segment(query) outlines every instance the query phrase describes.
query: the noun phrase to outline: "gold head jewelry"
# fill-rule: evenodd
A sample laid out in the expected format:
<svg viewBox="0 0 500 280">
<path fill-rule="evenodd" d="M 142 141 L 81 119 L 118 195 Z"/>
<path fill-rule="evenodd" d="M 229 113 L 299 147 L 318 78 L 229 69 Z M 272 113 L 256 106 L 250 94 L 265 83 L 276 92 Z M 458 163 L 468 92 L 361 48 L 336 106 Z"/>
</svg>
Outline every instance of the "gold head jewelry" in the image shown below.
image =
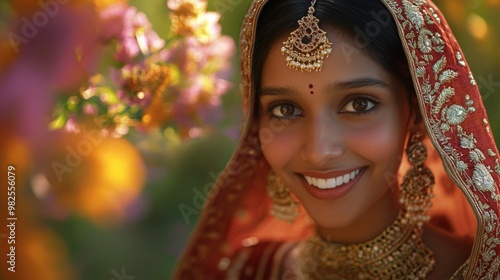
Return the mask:
<svg viewBox="0 0 500 280">
<path fill-rule="evenodd" d="M 283 183 L 279 177 L 277 177 L 273 171 L 270 171 L 267 176 L 267 191 L 272 200 L 271 215 L 278 219 L 287 221 L 291 223 L 299 215 L 299 210 L 297 202 L 292 198 L 289 190 Z"/>
<path fill-rule="evenodd" d="M 313 14 L 315 10 L 314 7 L 316 0 L 312 0 L 307 15 L 298 20 L 299 26 L 295 31 L 291 32 L 287 40 L 283 44 L 281 51 L 283 55 L 286 55 L 287 66 L 293 69 L 310 72 L 314 70 L 316 71 L 320 71 L 322 67 L 324 58 L 328 57 L 332 50 L 332 45 L 329 41 L 326 35 L 326 32 L 320 29 L 318 25 L 319 21 Z"/>
<path fill-rule="evenodd" d="M 331 279 L 341 280 L 360 279 L 426 279 L 427 274 L 432 271 L 436 264 L 433 252 L 423 243 L 422 234 L 423 229 L 414 224 L 406 222 L 406 212 L 402 210 L 395 221 L 380 235 L 373 239 L 364 243 L 347 245 L 333 243 L 323 240 L 317 233 L 300 246 L 300 279 L 318 280 Z"/>
</svg>

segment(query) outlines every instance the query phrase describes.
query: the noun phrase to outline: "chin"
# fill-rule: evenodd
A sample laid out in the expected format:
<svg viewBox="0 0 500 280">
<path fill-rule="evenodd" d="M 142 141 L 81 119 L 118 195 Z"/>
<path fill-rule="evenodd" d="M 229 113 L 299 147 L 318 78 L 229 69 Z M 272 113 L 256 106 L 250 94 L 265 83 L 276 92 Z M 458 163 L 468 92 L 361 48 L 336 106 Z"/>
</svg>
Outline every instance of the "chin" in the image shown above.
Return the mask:
<svg viewBox="0 0 500 280">
<path fill-rule="evenodd" d="M 309 216 L 315 223 L 318 226 L 322 228 L 336 230 L 344 229 L 348 228 L 359 220 L 360 216 L 357 211 L 353 211 L 353 204 L 349 208 L 337 209 L 331 209 L 334 208 L 339 208 L 337 207 L 332 207 L 332 205 L 327 205 L 327 207 L 318 207 L 322 203 L 312 202 L 312 207 L 307 207 L 304 205 Z"/>
<path fill-rule="evenodd" d="M 313 220 L 317 225 L 318 226 L 322 228 L 334 230 L 338 230 L 347 228 L 354 223 L 355 219 L 354 217 L 344 216 L 346 215 L 331 217 L 333 216 L 327 217 L 323 217 L 322 215 L 319 217 L 315 218 L 311 217 Z"/>
</svg>

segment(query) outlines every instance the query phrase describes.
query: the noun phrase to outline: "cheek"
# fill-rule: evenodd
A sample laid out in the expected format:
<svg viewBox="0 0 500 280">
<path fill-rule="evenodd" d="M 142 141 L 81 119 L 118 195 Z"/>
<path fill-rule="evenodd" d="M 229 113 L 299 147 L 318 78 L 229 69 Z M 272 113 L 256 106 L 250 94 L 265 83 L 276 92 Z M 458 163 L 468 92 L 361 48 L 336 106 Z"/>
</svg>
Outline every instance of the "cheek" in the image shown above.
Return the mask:
<svg viewBox="0 0 500 280">
<path fill-rule="evenodd" d="M 405 124 L 401 122 L 399 118 L 382 118 L 361 132 L 362 135 L 358 135 L 354 138 L 358 148 L 358 154 L 374 163 L 374 172 L 387 172 L 389 168 L 391 172 L 397 172 L 403 150 L 407 131 Z"/>
<path fill-rule="evenodd" d="M 287 121 L 267 120 L 261 120 L 259 126 L 259 139 L 265 158 L 273 169 L 277 169 L 282 168 L 291 161 L 292 157 L 295 153 L 295 150 L 298 145 L 298 135 L 289 129 L 290 125 Z"/>
</svg>

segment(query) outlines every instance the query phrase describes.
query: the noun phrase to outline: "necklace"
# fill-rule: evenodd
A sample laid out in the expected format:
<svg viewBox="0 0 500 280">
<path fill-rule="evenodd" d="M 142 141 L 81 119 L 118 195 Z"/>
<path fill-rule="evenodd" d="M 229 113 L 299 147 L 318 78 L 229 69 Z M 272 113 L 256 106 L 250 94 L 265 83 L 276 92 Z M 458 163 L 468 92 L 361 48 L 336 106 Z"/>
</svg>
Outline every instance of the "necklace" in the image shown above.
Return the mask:
<svg viewBox="0 0 500 280">
<path fill-rule="evenodd" d="M 434 253 L 422 242 L 422 227 L 410 222 L 405 219 L 406 211 L 402 210 L 396 220 L 381 234 L 374 239 L 360 244 L 349 245 L 332 243 L 324 240 L 317 234 L 313 235 L 310 239 L 301 245 L 300 252 L 300 279 L 350 279 L 425 279 L 426 275 L 435 267 Z"/>
</svg>

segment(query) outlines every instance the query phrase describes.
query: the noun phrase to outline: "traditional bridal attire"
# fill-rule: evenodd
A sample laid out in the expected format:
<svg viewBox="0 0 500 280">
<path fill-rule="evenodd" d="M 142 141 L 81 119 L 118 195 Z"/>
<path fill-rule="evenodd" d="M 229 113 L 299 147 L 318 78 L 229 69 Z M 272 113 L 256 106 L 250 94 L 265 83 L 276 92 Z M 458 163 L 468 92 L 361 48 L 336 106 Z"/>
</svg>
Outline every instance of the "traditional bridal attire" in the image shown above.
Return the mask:
<svg viewBox="0 0 500 280">
<path fill-rule="evenodd" d="M 379 0 L 385 5 L 395 21 L 405 53 L 407 57 L 420 110 L 428 135 L 427 147 L 429 154 L 426 164 L 432 171 L 435 177 L 433 205 L 429 212 L 432 221 L 455 235 L 474 237 L 474 244 L 468 260 L 462 267 L 458 278 L 469 279 L 500 279 L 500 167 L 499 156 L 477 85 L 463 54 L 445 19 L 436 6 L 430 0 Z M 245 118 L 239 143 L 230 161 L 214 185 L 210 192 L 197 226 L 191 237 L 174 273 L 174 279 L 278 279 L 285 253 L 297 242 L 308 238 L 315 230 L 301 207 L 301 215 L 291 223 L 278 220 L 270 215 L 271 202 L 265 187 L 269 167 L 265 163 L 258 139 L 258 129 L 254 115 L 256 96 L 255 87 L 251 78 L 252 59 L 257 19 L 267 0 L 254 0 L 243 22 L 240 41 L 242 81 L 244 100 Z M 409 167 L 403 163 L 399 170 L 401 177 Z"/>
</svg>

